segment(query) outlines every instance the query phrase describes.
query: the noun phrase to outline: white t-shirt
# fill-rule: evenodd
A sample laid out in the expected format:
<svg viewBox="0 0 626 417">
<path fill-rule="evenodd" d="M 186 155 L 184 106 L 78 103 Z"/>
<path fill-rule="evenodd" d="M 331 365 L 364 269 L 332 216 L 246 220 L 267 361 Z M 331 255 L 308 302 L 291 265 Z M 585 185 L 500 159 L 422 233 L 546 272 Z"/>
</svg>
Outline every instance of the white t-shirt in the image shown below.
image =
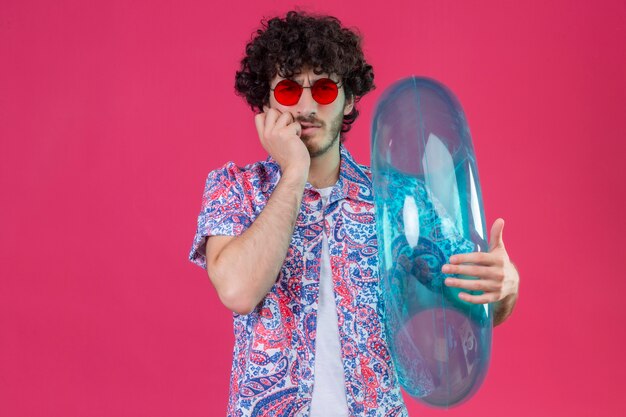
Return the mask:
<svg viewBox="0 0 626 417">
<path fill-rule="evenodd" d="M 310 417 L 345 417 L 349 416 L 347 403 L 340 342 L 334 290 L 332 282 L 328 240 L 323 232 L 321 264 L 315 349 L 314 382 L 310 412 Z M 333 186 L 316 190 L 322 195 L 323 210 L 326 206 Z"/>
</svg>

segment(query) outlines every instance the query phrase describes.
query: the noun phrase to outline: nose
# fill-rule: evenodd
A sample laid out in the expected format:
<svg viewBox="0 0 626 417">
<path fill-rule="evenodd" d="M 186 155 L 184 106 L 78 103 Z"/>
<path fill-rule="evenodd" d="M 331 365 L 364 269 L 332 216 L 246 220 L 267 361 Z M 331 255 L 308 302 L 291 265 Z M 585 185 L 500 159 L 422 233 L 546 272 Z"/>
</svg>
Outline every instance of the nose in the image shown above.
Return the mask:
<svg viewBox="0 0 626 417">
<path fill-rule="evenodd" d="M 301 116 L 306 117 L 317 112 L 318 103 L 313 99 L 312 95 L 311 88 L 303 88 L 301 96 L 296 106 L 296 111 L 297 115 Z"/>
</svg>

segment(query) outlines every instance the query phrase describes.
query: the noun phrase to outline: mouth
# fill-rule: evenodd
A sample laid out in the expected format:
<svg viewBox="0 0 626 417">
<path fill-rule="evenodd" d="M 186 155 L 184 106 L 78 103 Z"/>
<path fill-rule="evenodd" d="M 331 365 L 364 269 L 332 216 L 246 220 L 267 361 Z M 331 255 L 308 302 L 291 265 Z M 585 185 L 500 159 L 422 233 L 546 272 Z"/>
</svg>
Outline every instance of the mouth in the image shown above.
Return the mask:
<svg viewBox="0 0 626 417">
<path fill-rule="evenodd" d="M 320 125 L 318 125 L 306 123 L 301 123 L 302 131 L 303 134 L 309 134 L 313 132 L 314 132 L 322 126 Z"/>
</svg>

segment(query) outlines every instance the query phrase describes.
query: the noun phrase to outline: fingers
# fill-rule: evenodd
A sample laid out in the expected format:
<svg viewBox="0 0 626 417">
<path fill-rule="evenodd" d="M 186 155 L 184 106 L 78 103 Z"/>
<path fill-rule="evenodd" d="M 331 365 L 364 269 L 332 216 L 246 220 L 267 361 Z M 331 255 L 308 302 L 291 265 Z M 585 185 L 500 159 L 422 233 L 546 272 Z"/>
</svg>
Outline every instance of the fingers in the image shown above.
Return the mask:
<svg viewBox="0 0 626 417">
<path fill-rule="evenodd" d="M 278 129 L 285 127 L 293 122 L 293 118 L 290 112 L 285 112 L 281 114 L 280 114 L 276 121 L 275 127 L 273 128 Z"/>
<path fill-rule="evenodd" d="M 299 122 L 295 122 L 291 124 L 294 126 L 295 130 L 295 134 L 299 137 L 301 137 L 301 130 L 302 130 L 301 126 Z"/>
<path fill-rule="evenodd" d="M 300 123 L 295 121 L 292 114 L 289 112 L 285 112 L 280 114 L 276 120 L 276 124 L 274 125 L 273 129 L 278 131 L 282 129 L 287 128 L 292 132 L 299 137 L 301 136 L 301 127 Z"/>
<path fill-rule="evenodd" d="M 499 246 L 504 246 L 503 239 L 502 234 L 503 236 L 504 221 L 502 218 L 498 218 L 494 223 L 491 228 L 489 245 L 489 251 L 491 251 L 495 248 Z"/>
<path fill-rule="evenodd" d="M 263 142 L 264 140 L 264 130 L 266 115 L 266 113 L 260 113 L 255 116 L 255 124 L 259 137 Z"/>
<path fill-rule="evenodd" d="M 500 280 L 502 279 L 501 274 L 502 272 L 500 268 L 495 268 L 491 266 L 486 266 L 471 264 L 465 265 L 453 265 L 447 264 L 442 266 L 442 272 L 449 274 L 454 274 L 470 276 L 483 279 L 491 279 Z"/>
<path fill-rule="evenodd" d="M 278 118 L 281 114 L 278 110 L 270 108 L 266 113 L 264 131 L 265 136 L 268 137 L 270 136 L 271 132 L 276 124 L 276 122 Z"/>
<path fill-rule="evenodd" d="M 498 301 L 498 297 L 493 293 L 487 293 L 479 295 L 473 295 L 466 293 L 459 293 L 459 298 L 464 301 L 474 304 L 482 304 L 493 303 Z"/>
<path fill-rule="evenodd" d="M 450 277 L 445 279 L 445 283 L 447 286 L 461 289 L 471 291 L 482 291 L 486 293 L 491 292 L 499 292 L 501 289 L 501 284 L 495 281 L 484 280 L 478 279 L 468 279 L 450 278 Z"/>
<path fill-rule="evenodd" d="M 483 293 L 475 295 L 464 292 L 459 292 L 458 295 L 459 299 L 475 304 L 493 303 L 503 298 L 502 283 L 497 281 L 478 279 L 462 279 L 449 277 L 445 279 L 445 285 L 449 287 L 456 288 L 467 291 L 479 291 Z"/>
<path fill-rule="evenodd" d="M 504 277 L 502 268 L 493 265 L 494 260 L 485 253 L 478 252 L 466 254 L 455 255 L 451 258 L 456 262 L 470 259 L 483 262 L 483 265 L 477 264 L 447 264 L 442 267 L 442 272 L 449 274 L 454 274 L 477 278 L 476 279 L 448 277 L 444 280 L 446 286 L 467 291 L 479 291 L 483 294 L 474 295 L 463 292 L 459 293 L 458 297 L 462 300 L 475 304 L 484 304 L 498 301 L 502 297 L 503 283 Z"/>
<path fill-rule="evenodd" d="M 295 122 L 291 112 L 286 112 L 282 113 L 276 109 L 265 106 L 264 109 L 264 113 L 258 114 L 255 118 L 256 126 L 260 136 L 267 138 L 271 135 L 274 130 L 278 131 L 279 130 L 292 125 L 293 133 L 300 137 L 301 132 L 301 125 L 297 122 Z"/>
<path fill-rule="evenodd" d="M 487 266 L 495 265 L 499 265 L 499 258 L 488 252 L 473 252 L 469 253 L 457 254 L 450 257 L 450 264 L 457 264 L 470 263 Z"/>
</svg>

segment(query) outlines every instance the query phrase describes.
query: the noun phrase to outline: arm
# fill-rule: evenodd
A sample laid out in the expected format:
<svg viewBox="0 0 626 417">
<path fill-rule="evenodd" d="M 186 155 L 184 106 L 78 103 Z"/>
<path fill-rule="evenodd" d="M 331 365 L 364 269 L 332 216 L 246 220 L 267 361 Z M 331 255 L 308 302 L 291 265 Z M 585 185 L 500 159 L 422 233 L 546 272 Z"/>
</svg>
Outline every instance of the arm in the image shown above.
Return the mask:
<svg viewBox="0 0 626 417">
<path fill-rule="evenodd" d="M 275 282 L 288 250 L 301 202 L 304 187 L 306 183 L 306 176 L 294 171 L 288 171 L 281 177 L 266 206 L 249 228 L 239 236 L 215 236 L 208 238 L 206 246 L 207 272 L 223 304 L 232 311 L 239 314 L 248 314 L 267 294 Z"/>
<path fill-rule="evenodd" d="M 266 206 L 250 227 L 238 237 L 212 237 L 208 239 L 206 253 L 208 274 L 221 300 L 227 308 L 239 314 L 249 314 L 267 294 L 275 282 L 287 253 L 300 207 L 304 189 L 308 176 L 310 164 L 310 157 L 306 147 L 300 138 L 301 126 L 288 111 L 283 113 L 273 108 L 266 108 L 264 113 L 255 115 L 255 123 L 262 146 L 277 162 L 281 168 L 282 175 Z"/>
<path fill-rule="evenodd" d="M 514 293 L 495 303 L 494 306 L 494 316 L 493 323 L 494 327 L 502 323 L 509 317 L 513 310 L 518 297 L 518 293 Z"/>
</svg>

